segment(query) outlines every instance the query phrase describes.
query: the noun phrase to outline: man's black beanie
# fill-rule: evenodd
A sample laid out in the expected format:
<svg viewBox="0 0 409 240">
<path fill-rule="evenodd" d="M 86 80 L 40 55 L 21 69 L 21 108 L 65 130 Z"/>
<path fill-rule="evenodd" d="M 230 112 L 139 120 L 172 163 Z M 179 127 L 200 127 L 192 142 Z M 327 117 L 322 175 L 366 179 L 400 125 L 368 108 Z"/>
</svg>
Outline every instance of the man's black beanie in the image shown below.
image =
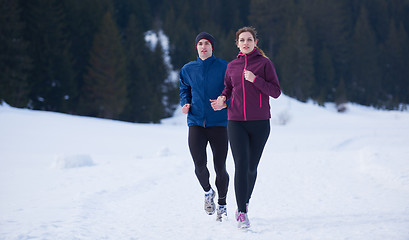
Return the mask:
<svg viewBox="0 0 409 240">
<path fill-rule="evenodd" d="M 202 32 L 198 34 L 195 40 L 195 46 L 197 46 L 197 43 L 202 39 L 206 39 L 211 43 L 212 47 L 213 50 L 214 48 L 215 40 L 213 36 L 210 34 L 206 32 Z"/>
</svg>

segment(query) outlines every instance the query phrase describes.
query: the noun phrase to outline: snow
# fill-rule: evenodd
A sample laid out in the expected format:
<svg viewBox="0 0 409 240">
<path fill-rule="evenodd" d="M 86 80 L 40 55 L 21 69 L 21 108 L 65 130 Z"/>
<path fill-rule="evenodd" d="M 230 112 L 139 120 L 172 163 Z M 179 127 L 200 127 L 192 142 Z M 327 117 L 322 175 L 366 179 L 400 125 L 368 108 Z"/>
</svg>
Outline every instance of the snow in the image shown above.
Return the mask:
<svg viewBox="0 0 409 240">
<path fill-rule="evenodd" d="M 93 161 L 91 156 L 86 154 L 77 154 L 73 155 L 67 155 L 57 156 L 53 165 L 54 168 L 76 168 L 95 165 Z"/>
<path fill-rule="evenodd" d="M 152 30 L 145 32 L 145 35 L 144 39 L 147 44 L 151 50 L 152 51 L 154 51 L 158 43 L 159 44 L 160 44 L 163 50 L 163 61 L 169 72 L 168 77 L 165 81 L 166 82 L 174 83 L 178 83 L 179 79 L 179 70 L 175 70 L 171 62 L 171 59 L 169 51 L 170 47 L 169 44 L 169 40 L 168 36 L 164 33 L 164 31 L 160 29 L 160 30 L 156 31 Z"/>
<path fill-rule="evenodd" d="M 178 108 L 174 117 L 163 120 L 161 124 L 137 124 L 56 113 L 13 108 L 4 104 L 0 106 L 0 239 L 226 239 L 326 239 L 409 240 L 409 112 L 381 111 L 353 104 L 347 104 L 348 111 L 340 115 L 332 104 L 320 107 L 310 102 L 301 103 L 282 95 L 278 100 L 271 100 L 271 134 L 260 163 L 257 182 L 249 208 L 249 216 L 252 226 L 246 231 L 237 229 L 234 214 L 236 207 L 233 184 L 234 164 L 230 151 L 227 161 L 227 165 L 231 180 L 227 199 L 229 220 L 220 223 L 215 221 L 215 216 L 208 216 L 203 209 L 203 191 L 195 177 L 193 165 L 187 145 L 186 117 Z M 213 164 L 209 161 L 209 168 L 214 183 Z"/>
<path fill-rule="evenodd" d="M 169 53 L 169 40 L 167 36 L 163 31 L 164 30 L 152 31 L 154 30 L 150 30 L 145 33 L 145 41 L 153 52 L 157 45 L 157 44 L 161 44 L 161 46 L 164 52 L 164 56 L 163 57 L 165 64 L 171 68 L 173 68 L 172 64 L 171 63 L 171 59 Z"/>
</svg>

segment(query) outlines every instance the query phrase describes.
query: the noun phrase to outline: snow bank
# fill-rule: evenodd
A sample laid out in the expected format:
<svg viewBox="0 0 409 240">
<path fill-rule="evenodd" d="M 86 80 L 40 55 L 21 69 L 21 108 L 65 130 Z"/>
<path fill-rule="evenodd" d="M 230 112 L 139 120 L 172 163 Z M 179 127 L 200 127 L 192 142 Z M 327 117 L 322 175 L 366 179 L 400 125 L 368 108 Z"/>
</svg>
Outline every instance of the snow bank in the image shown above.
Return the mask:
<svg viewBox="0 0 409 240">
<path fill-rule="evenodd" d="M 321 108 L 312 102 L 303 103 L 283 95 L 277 100 L 271 99 L 271 133 L 258 168 L 258 178 L 249 209 L 249 216 L 252 227 L 247 231 L 238 231 L 234 217 L 236 207 L 234 181 L 234 163 L 230 149 L 226 164 L 230 179 L 227 201 L 229 220 L 220 223 L 203 211 L 203 191 L 195 176 L 193 163 L 187 144 L 188 130 L 185 116 L 179 107 L 172 118 L 164 119 L 161 124 L 138 124 L 9 107 L 0 104 L 0 239 L 100 239 L 199 240 L 218 239 L 297 240 L 302 239 L 409 240 L 409 112 L 380 111 L 350 103 L 347 111 L 341 114 L 330 103 Z M 216 182 L 210 145 L 207 152 L 212 185 Z"/>
<path fill-rule="evenodd" d="M 54 168 L 61 169 L 65 169 L 76 168 L 94 166 L 95 164 L 92 159 L 90 155 L 84 154 L 77 154 L 75 155 L 68 155 L 56 156 L 52 166 Z"/>
</svg>

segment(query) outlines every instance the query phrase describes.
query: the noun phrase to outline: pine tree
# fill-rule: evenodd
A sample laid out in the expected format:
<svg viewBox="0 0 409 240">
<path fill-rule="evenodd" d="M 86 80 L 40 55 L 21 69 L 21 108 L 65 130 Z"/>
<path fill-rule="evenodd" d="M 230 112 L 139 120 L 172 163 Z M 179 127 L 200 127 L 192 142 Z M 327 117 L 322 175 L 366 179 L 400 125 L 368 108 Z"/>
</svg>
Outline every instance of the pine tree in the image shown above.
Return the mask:
<svg viewBox="0 0 409 240">
<path fill-rule="evenodd" d="M 154 72 L 150 75 L 148 83 L 150 84 L 149 89 L 153 89 L 152 94 L 145 100 L 149 101 L 150 112 L 149 113 L 149 121 L 156 123 L 160 122 L 160 120 L 166 116 L 165 104 L 164 100 L 166 91 L 165 87 L 165 83 L 167 78 L 169 74 L 168 70 L 164 63 L 163 58 L 163 49 L 159 41 L 154 50 L 152 57 L 152 63 L 151 61 L 152 66 L 155 66 Z"/>
<path fill-rule="evenodd" d="M 335 101 L 337 108 L 339 112 L 344 112 L 346 109 L 344 104 L 347 102 L 347 97 L 345 83 L 343 78 L 341 78 L 336 89 L 335 94 Z"/>
<path fill-rule="evenodd" d="M 74 83 L 76 87 L 76 94 L 70 98 L 72 102 L 72 112 L 77 113 L 80 111 L 79 99 L 81 90 L 83 85 L 83 78 L 87 71 L 87 65 L 90 58 L 89 54 L 90 54 L 95 34 L 98 30 L 102 19 L 104 15 L 107 11 L 114 12 L 112 0 L 83 0 L 79 1 L 65 0 L 61 0 L 61 3 L 64 7 L 64 11 L 66 14 L 67 23 L 66 32 L 70 43 L 70 50 L 73 60 L 73 69 L 75 78 Z"/>
<path fill-rule="evenodd" d="M 115 10 L 115 14 L 114 16 L 116 20 L 118 27 L 121 32 L 125 30 L 129 23 L 129 19 L 132 14 L 135 17 L 140 27 L 145 28 L 152 26 L 153 20 L 151 13 L 150 2 L 152 0 L 137 0 L 139 1 L 131 0 L 112 0 Z"/>
<path fill-rule="evenodd" d="M 26 3 L 26 21 L 31 24 L 26 24 L 26 38 L 30 40 L 31 45 L 28 49 L 30 56 L 33 60 L 33 68 L 30 74 L 30 98 L 31 102 L 30 106 L 37 109 L 66 112 L 71 108 L 71 97 L 76 94 L 76 86 L 74 82 L 74 73 L 72 67 L 72 58 L 70 54 L 70 44 L 65 33 L 65 16 L 64 11 L 59 1 L 55 0 L 37 0 Z"/>
<path fill-rule="evenodd" d="M 348 100 L 362 104 L 391 108 L 397 108 L 400 104 L 409 102 L 409 73 L 407 67 L 409 63 L 409 42 L 407 34 L 409 27 L 409 1 L 365 0 L 360 1 L 316 0 L 305 1 L 291 0 L 225 0 L 216 2 L 209 0 L 199 2 L 186 0 L 83 0 L 79 1 L 63 0 L 0 0 L 0 98 L 15 106 L 64 112 L 78 113 L 80 107 L 90 115 L 107 115 L 98 108 L 90 108 L 92 101 L 85 101 L 85 85 L 89 86 L 91 69 L 97 66 L 95 48 L 96 34 L 100 29 L 101 20 L 106 12 L 110 12 L 123 45 L 126 49 L 124 73 L 129 92 L 127 101 L 140 103 L 141 108 L 130 102 L 118 117 L 129 121 L 158 122 L 158 116 L 167 116 L 172 108 L 174 83 L 166 80 L 169 69 L 161 70 L 161 76 L 151 84 L 164 61 L 159 60 L 162 50 L 156 49 L 156 53 L 146 48 L 141 34 L 148 30 L 158 31 L 162 29 L 169 38 L 170 55 L 174 69 L 179 69 L 187 62 L 195 59 L 197 55 L 193 40 L 200 31 L 208 31 L 216 37 L 215 56 L 229 61 L 235 58 L 237 51 L 234 41 L 236 29 L 249 24 L 257 29 L 260 37 L 259 45 L 276 64 L 283 90 L 303 101 L 311 97 L 319 102 L 337 100 L 338 92 L 334 88 L 345 83 Z M 134 14 L 137 29 L 132 40 L 128 39 L 130 14 Z M 145 94 L 159 92 L 157 108 L 151 111 L 152 105 Z M 141 92 L 137 87 L 142 87 L 145 91 Z M 78 103 L 82 94 L 82 104 Z M 94 54 L 90 55 L 92 47 Z"/>
<path fill-rule="evenodd" d="M 279 55 L 277 58 L 277 64 L 279 68 L 280 83 L 284 92 L 290 96 L 294 97 L 301 101 L 306 101 L 311 96 L 312 88 L 315 80 L 313 62 L 313 50 L 309 43 L 309 39 L 303 18 L 302 20 L 301 16 L 293 27 L 290 23 L 287 27 L 287 31 L 286 38 L 280 49 Z"/>
<path fill-rule="evenodd" d="M 31 45 L 28 49 L 30 56 L 33 60 L 33 68 L 30 74 L 30 107 L 37 109 L 65 112 L 69 109 L 71 96 L 76 94 L 76 87 L 73 81 L 74 75 L 72 68 L 72 59 L 69 51 L 70 45 L 64 32 L 65 28 L 65 16 L 64 11 L 59 1 L 53 0 L 34 0 L 36 1 L 25 2 L 25 21 L 31 24 L 26 24 L 25 37 L 29 40 Z"/>
<path fill-rule="evenodd" d="M 87 115 L 95 116 L 104 118 L 117 119 L 122 112 L 126 104 L 127 89 L 126 88 L 126 61 L 118 30 L 109 12 L 104 15 L 99 30 L 95 35 L 90 56 L 88 71 L 84 78 L 84 83 L 82 99 L 83 113 Z"/>
<path fill-rule="evenodd" d="M 368 16 L 366 8 L 362 5 L 360 15 L 356 23 L 354 31 L 352 47 L 353 53 L 353 58 L 351 68 L 353 73 L 352 78 L 352 85 L 351 90 L 353 91 L 352 100 L 362 104 L 378 106 L 379 100 L 385 97 L 383 90 L 381 87 L 381 67 L 378 61 L 379 53 L 375 35 L 368 21 Z"/>
<path fill-rule="evenodd" d="M 127 60 L 127 104 L 124 113 L 122 114 L 122 118 L 127 121 L 136 122 L 150 122 L 149 111 L 151 111 L 150 100 L 154 90 L 151 88 L 149 83 L 151 74 L 155 73 L 150 70 L 150 64 L 151 52 L 145 41 L 142 27 L 136 19 L 136 16 L 132 14 L 129 18 L 128 26 L 125 32 L 125 44 Z"/>
<path fill-rule="evenodd" d="M 27 105 L 28 101 L 28 75 L 31 68 L 31 60 L 27 54 L 27 43 L 23 38 L 23 23 L 20 19 L 20 9 L 17 0 L 0 0 L 0 102 L 5 101 L 9 104 L 16 107 L 23 107 Z"/>
<path fill-rule="evenodd" d="M 376 0 L 366 0 L 363 5 L 364 5 L 367 12 L 368 21 L 375 35 L 378 42 L 384 42 L 387 36 L 389 27 L 389 23 L 388 19 L 392 16 L 388 13 L 389 8 L 393 3 L 390 2 L 403 2 L 401 1 L 396 1 Z"/>
<path fill-rule="evenodd" d="M 237 55 L 238 53 L 238 49 L 235 44 L 235 34 L 236 30 L 232 29 L 231 30 L 225 33 L 220 33 L 218 38 L 216 39 L 217 43 L 214 53 L 217 58 L 225 59 L 226 61 L 230 61 L 234 59 Z"/>
<path fill-rule="evenodd" d="M 169 7 L 164 18 L 163 26 L 164 30 L 168 37 L 170 42 L 169 46 L 169 50 L 171 57 L 172 64 L 175 68 L 180 69 L 185 63 L 193 58 L 196 58 L 197 54 L 194 44 L 195 36 L 199 33 L 195 31 L 193 22 L 196 18 L 195 16 L 191 16 L 192 13 L 189 8 L 191 2 L 186 0 L 187 1 L 176 2 L 174 5 L 172 1 L 168 6 Z M 185 20 L 189 18 L 189 21 Z"/>
<path fill-rule="evenodd" d="M 345 1 L 331 0 L 312 0 L 310 1 L 303 1 L 299 2 L 302 13 L 305 17 L 312 46 L 314 50 L 314 69 L 317 81 L 313 93 L 313 98 L 318 98 L 318 102 L 329 101 L 334 101 L 333 91 L 340 77 L 344 77 L 348 73 L 349 66 L 347 65 L 348 59 L 348 41 L 349 31 L 348 29 L 351 24 L 349 19 Z"/>
<path fill-rule="evenodd" d="M 388 98 L 385 104 L 388 108 L 394 108 L 398 107 L 399 103 L 408 102 L 407 94 L 409 91 L 409 79 L 408 81 L 409 71 L 408 67 L 409 65 L 409 56 L 408 36 L 402 24 L 398 30 L 393 19 L 390 23 L 390 30 L 383 49 L 383 66 L 384 78 L 382 82 L 382 86 L 388 93 Z M 403 88 L 400 86 L 408 86 Z"/>
<path fill-rule="evenodd" d="M 329 50 L 325 47 L 321 52 L 320 56 L 317 60 L 316 69 L 317 69 L 316 74 L 316 81 L 314 85 L 313 97 L 316 98 L 319 104 L 324 104 L 327 100 L 334 101 L 334 95 L 333 95 L 335 87 L 335 71 L 332 60 L 332 56 L 330 54 Z"/>
<path fill-rule="evenodd" d="M 400 40 L 399 44 L 401 47 L 401 58 L 402 64 L 400 68 L 401 72 L 400 76 L 397 78 L 400 80 L 397 84 L 403 87 L 400 87 L 397 93 L 399 99 L 399 103 L 402 103 L 409 104 L 409 70 L 408 65 L 409 67 L 409 37 L 407 31 L 406 31 L 403 23 L 401 23 L 399 27 L 398 35 Z M 409 2 L 408 4 L 408 9 L 409 7 Z"/>
<path fill-rule="evenodd" d="M 284 39 L 286 27 L 288 23 L 294 23 L 296 20 L 296 8 L 293 0 L 280 0 L 276 1 L 264 0 L 252 0 L 250 6 L 250 13 L 249 18 L 250 24 L 256 28 L 258 32 L 262 37 L 261 41 L 259 44 L 268 56 L 274 59 L 277 55 L 280 45 Z"/>
</svg>

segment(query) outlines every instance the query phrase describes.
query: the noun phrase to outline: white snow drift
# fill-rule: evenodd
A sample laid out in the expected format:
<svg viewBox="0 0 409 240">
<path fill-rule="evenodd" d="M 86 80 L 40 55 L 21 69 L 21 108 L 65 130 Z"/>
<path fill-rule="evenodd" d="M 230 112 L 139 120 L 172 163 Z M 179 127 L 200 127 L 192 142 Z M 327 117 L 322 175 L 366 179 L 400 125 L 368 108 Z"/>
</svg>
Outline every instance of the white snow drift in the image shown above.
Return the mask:
<svg viewBox="0 0 409 240">
<path fill-rule="evenodd" d="M 236 209 L 234 193 L 234 164 L 230 152 L 227 161 L 227 165 L 231 180 L 227 199 L 229 220 L 221 223 L 215 221 L 215 216 L 208 216 L 203 209 L 203 192 L 194 174 L 193 165 L 187 145 L 186 116 L 177 111 L 173 118 L 163 120 L 162 124 L 136 124 L 54 113 L 13 108 L 5 105 L 0 106 L 0 239 L 184 239 L 188 240 L 197 239 L 278 239 L 289 240 L 304 239 L 409 240 L 409 112 L 380 111 L 347 103 L 348 112 L 341 114 L 337 113 L 334 106 L 319 107 L 311 103 L 301 103 L 282 95 L 278 100 L 272 100 L 272 129 L 259 168 L 258 180 L 249 207 L 249 216 L 252 226 L 248 231 L 238 230 L 233 216 Z M 210 160 L 209 167 L 214 182 L 213 166 Z"/>
</svg>

